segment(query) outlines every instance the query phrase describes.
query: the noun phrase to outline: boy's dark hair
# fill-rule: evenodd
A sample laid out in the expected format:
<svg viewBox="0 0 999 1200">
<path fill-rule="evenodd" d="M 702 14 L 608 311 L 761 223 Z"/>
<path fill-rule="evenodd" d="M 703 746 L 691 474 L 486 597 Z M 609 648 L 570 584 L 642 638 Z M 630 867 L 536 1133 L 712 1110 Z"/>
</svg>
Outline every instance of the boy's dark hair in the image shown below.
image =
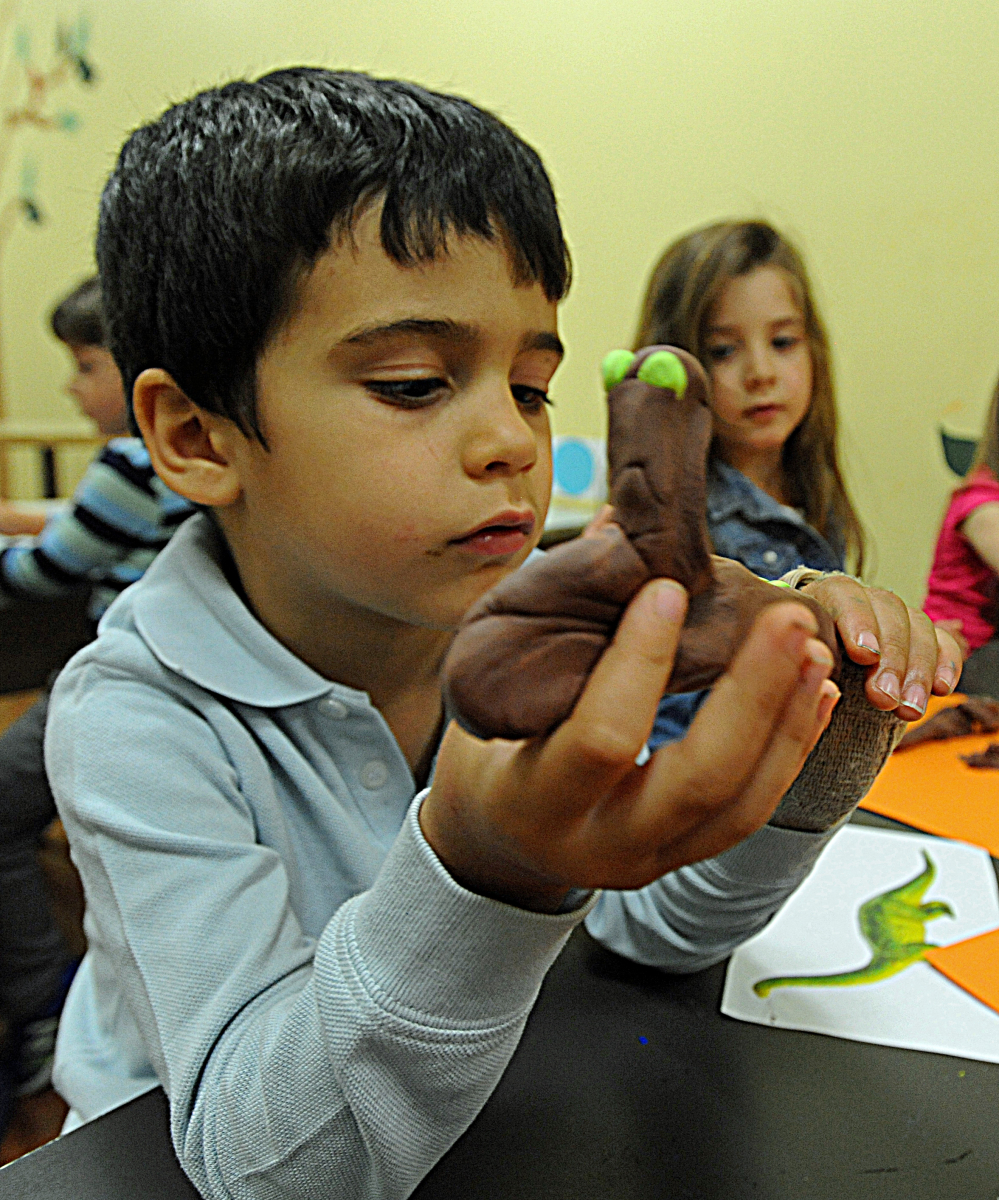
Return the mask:
<svg viewBox="0 0 999 1200">
<path fill-rule="evenodd" d="M 102 196 L 97 249 L 105 296 L 109 341 L 129 395 L 137 375 L 146 367 L 163 367 L 196 404 L 234 419 L 242 431 L 262 439 L 256 411 L 255 372 L 258 359 L 290 310 L 299 279 L 373 200 L 382 200 L 381 241 L 386 254 L 402 265 L 431 260 L 446 250 L 448 236 L 503 237 L 517 282 L 539 282 L 549 300 L 560 300 L 569 288 L 570 266 L 550 182 L 538 155 L 496 117 L 457 97 L 433 93 L 413 84 L 315 68 L 294 68 L 208 90 L 169 110 L 128 138 Z"/>
<path fill-rule="evenodd" d="M 84 281 L 64 298 L 52 312 L 50 320 L 53 332 L 59 340 L 71 346 L 90 346 L 105 347 L 107 343 L 105 328 L 100 280 L 96 275 Z"/>
</svg>

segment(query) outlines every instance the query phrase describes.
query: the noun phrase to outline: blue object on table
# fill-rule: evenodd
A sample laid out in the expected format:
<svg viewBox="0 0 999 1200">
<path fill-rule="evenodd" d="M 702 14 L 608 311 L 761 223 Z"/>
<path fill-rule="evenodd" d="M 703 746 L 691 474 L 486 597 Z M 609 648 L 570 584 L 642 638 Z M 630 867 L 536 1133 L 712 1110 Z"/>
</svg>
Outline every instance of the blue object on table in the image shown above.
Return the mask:
<svg viewBox="0 0 999 1200">
<path fill-rule="evenodd" d="M 583 439 L 567 438 L 561 439 L 555 450 L 553 463 L 555 482 L 558 488 L 568 496 L 581 496 L 593 485 L 596 469 L 596 464 L 592 450 Z"/>
<path fill-rule="evenodd" d="M 941 426 L 940 433 L 945 459 L 949 468 L 958 476 L 963 477 L 967 474 L 971 467 L 978 445 L 977 439 L 971 439 L 948 434 Z"/>
</svg>

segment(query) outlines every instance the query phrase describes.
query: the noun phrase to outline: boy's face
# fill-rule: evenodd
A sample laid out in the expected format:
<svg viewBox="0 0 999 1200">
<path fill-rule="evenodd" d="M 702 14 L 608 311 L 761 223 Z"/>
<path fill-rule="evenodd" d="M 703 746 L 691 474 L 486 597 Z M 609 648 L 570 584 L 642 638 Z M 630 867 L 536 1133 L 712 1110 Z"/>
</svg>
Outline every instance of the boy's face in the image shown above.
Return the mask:
<svg viewBox="0 0 999 1200">
<path fill-rule="evenodd" d="M 269 450 L 249 438 L 237 441 L 236 462 L 242 491 L 235 511 L 221 514 L 251 600 L 255 578 L 274 601 L 317 616 L 376 615 L 438 630 L 453 627 L 478 597 L 524 559 L 540 538 L 551 487 L 550 429 L 544 397 L 561 356 L 555 308 L 538 285 L 514 286 L 503 242 L 453 238 L 447 255 L 430 264 L 402 267 L 384 254 L 378 235 L 378 208 L 362 216 L 350 238 L 323 256 L 301 285 L 293 314 L 260 359 L 257 372 L 259 417 Z"/>
<path fill-rule="evenodd" d="M 101 434 L 109 437 L 128 433 L 128 420 L 127 405 L 120 373 L 110 351 L 102 347 L 82 344 L 67 346 L 77 367 L 66 386 L 67 392 L 73 397 L 81 411 L 96 424 Z"/>
</svg>

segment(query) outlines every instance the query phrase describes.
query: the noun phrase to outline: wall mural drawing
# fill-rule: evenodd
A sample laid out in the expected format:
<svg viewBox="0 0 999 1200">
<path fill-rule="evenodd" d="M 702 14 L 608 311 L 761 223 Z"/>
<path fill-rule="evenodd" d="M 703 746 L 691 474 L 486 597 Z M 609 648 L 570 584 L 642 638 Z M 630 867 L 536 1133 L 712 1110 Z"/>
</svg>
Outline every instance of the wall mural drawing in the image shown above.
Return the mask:
<svg viewBox="0 0 999 1200">
<path fill-rule="evenodd" d="M 38 165 L 30 152 L 28 133 L 73 135 L 82 125 L 81 116 L 71 107 L 59 104 L 62 97 L 71 87 L 93 87 L 99 77 L 89 53 L 90 24 L 85 14 L 56 25 L 43 62 L 36 57 L 32 28 L 22 21 L 20 0 L 6 0 L 0 6 L 0 47 L 3 57 L 0 73 L 0 273 L 2 277 L 4 251 L 19 225 L 39 226 L 46 221 L 46 209 L 41 195 Z M 0 420 L 4 417 L 3 357 L 0 353 Z"/>
</svg>

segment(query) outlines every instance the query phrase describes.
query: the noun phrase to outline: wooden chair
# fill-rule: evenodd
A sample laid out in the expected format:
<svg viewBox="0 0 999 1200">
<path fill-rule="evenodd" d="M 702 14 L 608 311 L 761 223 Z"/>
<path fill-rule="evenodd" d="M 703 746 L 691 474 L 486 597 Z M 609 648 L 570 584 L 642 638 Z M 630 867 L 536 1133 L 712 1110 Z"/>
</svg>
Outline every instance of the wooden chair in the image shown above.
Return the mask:
<svg viewBox="0 0 999 1200">
<path fill-rule="evenodd" d="M 43 485 L 43 498 L 50 499 L 59 495 L 58 466 L 58 452 L 63 447 L 83 445 L 93 446 L 95 450 L 107 440 L 101 436 L 73 426 L 52 424 L 2 421 L 0 423 L 0 497 L 9 498 L 9 450 L 14 447 L 27 446 L 36 448 L 41 458 Z"/>
</svg>

